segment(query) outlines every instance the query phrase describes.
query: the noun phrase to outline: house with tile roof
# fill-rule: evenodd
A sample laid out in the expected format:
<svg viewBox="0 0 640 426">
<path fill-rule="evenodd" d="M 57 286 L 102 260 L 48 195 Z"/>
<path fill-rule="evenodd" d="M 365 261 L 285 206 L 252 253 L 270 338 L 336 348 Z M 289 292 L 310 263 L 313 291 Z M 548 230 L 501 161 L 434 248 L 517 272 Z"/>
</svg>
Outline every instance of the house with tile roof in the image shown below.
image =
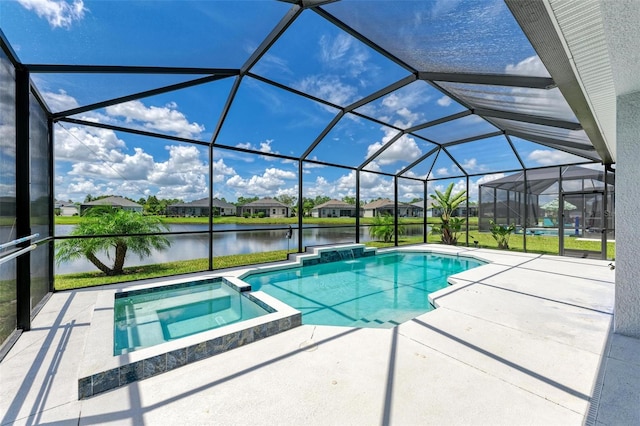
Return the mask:
<svg viewBox="0 0 640 426">
<path fill-rule="evenodd" d="M 388 199 L 378 199 L 363 206 L 363 217 L 371 217 L 389 215 L 394 215 L 395 211 L 395 203 Z M 418 217 L 423 213 L 423 209 L 419 206 L 414 205 L 402 202 L 398 202 L 398 216 L 403 217 Z"/>
<path fill-rule="evenodd" d="M 311 210 L 311 216 L 317 218 L 340 217 L 356 217 L 356 206 L 339 200 L 332 199 L 326 202 L 316 206 Z"/>
<path fill-rule="evenodd" d="M 289 217 L 290 215 L 289 207 L 272 198 L 263 198 L 243 205 L 240 209 L 241 215 L 249 214 L 250 216 L 263 214 L 266 217 Z"/>
<path fill-rule="evenodd" d="M 201 198 L 203 199 L 194 200 L 190 202 L 172 204 L 167 207 L 167 216 L 190 217 L 202 217 L 209 216 L 210 209 L 209 198 Z M 213 198 L 211 202 L 214 216 L 235 216 L 237 210 L 236 206 L 228 202 Z"/>
<path fill-rule="evenodd" d="M 84 213 L 87 209 L 98 206 L 110 206 L 110 207 L 139 212 L 142 213 L 143 211 L 143 206 L 139 204 L 119 196 L 111 196 L 92 201 L 80 204 L 80 214 Z"/>
</svg>

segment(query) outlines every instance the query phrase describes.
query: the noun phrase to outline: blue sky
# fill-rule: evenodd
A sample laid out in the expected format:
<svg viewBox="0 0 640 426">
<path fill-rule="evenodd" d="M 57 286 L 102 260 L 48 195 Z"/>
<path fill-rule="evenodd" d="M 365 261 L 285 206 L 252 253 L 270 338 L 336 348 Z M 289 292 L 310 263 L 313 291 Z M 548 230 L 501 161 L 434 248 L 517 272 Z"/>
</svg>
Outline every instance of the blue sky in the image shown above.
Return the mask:
<svg viewBox="0 0 640 426">
<path fill-rule="evenodd" d="M 52 64 L 140 65 L 239 68 L 291 7 L 277 1 L 142 1 L 20 0 L 0 2 L 0 26 L 22 62 Z M 320 103 L 248 76 L 244 77 L 215 143 L 219 145 L 298 157 L 305 151 L 342 108 L 409 75 L 407 71 L 334 26 L 314 12 L 306 10 L 250 71 L 254 74 L 319 98 Z M 123 195 L 136 199 L 150 195 L 191 200 L 208 196 L 209 157 L 207 147 L 68 123 L 55 125 L 55 198 L 81 202 L 86 195 Z M 381 7 L 365 9 L 368 3 L 349 3 L 360 15 L 380 25 L 394 13 L 403 25 L 393 26 L 393 37 L 380 44 L 398 49 L 403 60 L 416 61 L 430 71 L 434 65 L 429 58 L 446 58 L 443 71 L 472 67 L 476 71 L 547 76 L 546 70 L 515 25 L 502 1 L 476 1 L 462 9 L 462 2 L 452 1 L 403 2 L 404 10 L 386 8 L 387 2 L 374 3 Z M 425 81 L 418 81 L 355 110 L 379 122 L 348 112 L 306 158 L 356 167 L 399 133 L 392 126 L 403 129 L 466 110 Z M 226 79 L 79 114 L 73 117 L 207 142 L 211 140 L 235 79 Z M 233 202 L 237 197 L 298 195 L 298 162 L 226 149 L 214 149 L 214 194 Z M 32 78 L 54 112 L 202 77 L 167 75 L 32 74 Z M 450 85 L 451 92 L 516 112 L 552 113 L 568 120 L 573 116 L 557 91 L 539 94 L 536 90 L 458 85 Z M 476 184 L 503 176 L 500 171 L 519 167 L 518 161 L 503 135 L 480 142 L 450 147 L 450 152 L 467 172 L 486 174 L 472 179 L 471 198 L 476 199 Z M 324 195 L 336 198 L 355 195 L 355 174 L 350 170 L 307 163 L 303 170 L 304 196 Z M 395 173 L 423 157 L 436 145 L 419 137 L 404 135 L 363 169 Z M 418 136 L 440 143 L 497 130 L 478 116 L 470 116 L 416 132 Z M 516 138 L 512 140 L 528 168 L 577 161 L 573 156 Z M 442 152 L 433 166 L 433 155 L 405 174 L 409 177 L 460 177 L 460 169 Z M 373 173 L 361 174 L 361 198 L 393 197 L 393 181 L 388 177 Z M 400 200 L 423 196 L 421 183 L 404 179 L 400 183 Z M 340 18 L 348 5 L 334 2 L 325 8 Z M 464 35 L 479 34 L 475 41 L 464 41 Z M 462 189 L 465 179 L 451 180 Z M 423 44 L 402 47 L 402 41 Z"/>
</svg>

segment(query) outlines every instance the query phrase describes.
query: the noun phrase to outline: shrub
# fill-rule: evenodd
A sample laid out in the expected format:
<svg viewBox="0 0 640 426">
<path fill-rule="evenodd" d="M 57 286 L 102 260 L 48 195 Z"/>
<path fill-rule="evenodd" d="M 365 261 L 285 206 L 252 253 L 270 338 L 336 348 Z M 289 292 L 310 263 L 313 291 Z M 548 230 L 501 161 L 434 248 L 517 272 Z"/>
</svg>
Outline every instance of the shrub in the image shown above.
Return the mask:
<svg viewBox="0 0 640 426">
<path fill-rule="evenodd" d="M 491 226 L 490 230 L 493 238 L 497 241 L 499 249 L 509 249 L 509 240 L 511 235 L 515 229 L 515 223 L 507 226 L 501 225 L 496 224 L 492 219 L 490 222 Z"/>
</svg>

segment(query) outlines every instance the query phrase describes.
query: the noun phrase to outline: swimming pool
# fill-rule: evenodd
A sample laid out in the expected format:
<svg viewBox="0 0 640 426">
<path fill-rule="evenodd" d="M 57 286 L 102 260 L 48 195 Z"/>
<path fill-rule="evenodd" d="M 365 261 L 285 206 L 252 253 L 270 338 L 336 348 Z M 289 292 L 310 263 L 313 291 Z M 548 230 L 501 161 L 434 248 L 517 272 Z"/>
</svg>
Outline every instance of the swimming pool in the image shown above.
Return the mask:
<svg viewBox="0 0 640 426">
<path fill-rule="evenodd" d="M 185 283 L 155 288 L 122 292 L 116 295 L 114 306 L 114 355 L 118 355 L 191 335 L 260 316 L 271 312 L 250 299 L 237 290 L 227 285 L 219 278 Z"/>
<path fill-rule="evenodd" d="M 302 324 L 327 325 L 376 328 L 390 328 L 433 309 L 428 299 L 428 294 L 446 287 L 448 276 L 485 264 L 475 259 L 420 252 L 394 252 L 312 265 L 246 275 L 241 279 L 252 286 L 252 291 L 260 290 L 302 312 Z"/>
</svg>

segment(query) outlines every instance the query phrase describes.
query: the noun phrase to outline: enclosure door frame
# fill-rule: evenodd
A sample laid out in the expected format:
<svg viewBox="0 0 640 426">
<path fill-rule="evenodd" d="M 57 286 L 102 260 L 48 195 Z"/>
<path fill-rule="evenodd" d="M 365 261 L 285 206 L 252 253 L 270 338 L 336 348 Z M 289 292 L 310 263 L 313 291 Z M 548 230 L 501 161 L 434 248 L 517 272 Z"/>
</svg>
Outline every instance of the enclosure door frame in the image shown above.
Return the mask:
<svg viewBox="0 0 640 426">
<path fill-rule="evenodd" d="M 583 191 L 561 192 L 560 197 L 558 221 L 559 254 L 563 256 L 568 256 L 588 258 L 599 258 L 606 261 L 607 253 L 607 237 L 606 198 L 606 194 L 604 190 L 593 190 L 589 191 Z M 565 240 L 568 236 L 565 233 L 565 226 L 568 222 L 571 209 L 565 209 L 565 203 L 575 204 L 582 206 L 582 211 L 580 215 L 582 219 L 582 224 L 574 228 L 582 237 L 586 237 L 586 231 L 593 231 L 588 234 L 597 237 L 599 234 L 600 246 L 600 251 L 567 249 L 565 247 Z M 587 199 L 592 199 L 597 202 L 592 203 L 591 211 L 587 211 Z M 583 198 L 580 203 L 571 202 L 579 197 Z"/>
</svg>

